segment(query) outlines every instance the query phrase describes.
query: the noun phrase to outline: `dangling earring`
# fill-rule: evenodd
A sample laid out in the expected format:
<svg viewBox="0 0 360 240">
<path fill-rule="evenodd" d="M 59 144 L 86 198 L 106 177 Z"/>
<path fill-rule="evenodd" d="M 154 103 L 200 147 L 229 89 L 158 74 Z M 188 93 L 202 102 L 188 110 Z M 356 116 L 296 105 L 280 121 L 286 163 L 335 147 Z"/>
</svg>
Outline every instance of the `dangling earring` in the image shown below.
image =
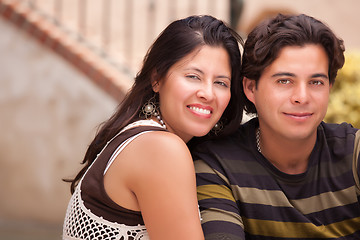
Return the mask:
<svg viewBox="0 0 360 240">
<path fill-rule="evenodd" d="M 145 116 L 146 119 L 150 119 L 153 116 L 157 118 L 161 125 L 165 127 L 165 124 L 161 118 L 159 110 L 159 104 L 156 100 L 156 92 L 155 95 L 152 97 L 143 105 L 141 113 Z"/>
<path fill-rule="evenodd" d="M 219 135 L 218 134 L 223 128 L 223 124 L 221 120 L 219 120 L 214 126 L 211 130 L 211 133 L 212 131 L 215 135 Z"/>
</svg>

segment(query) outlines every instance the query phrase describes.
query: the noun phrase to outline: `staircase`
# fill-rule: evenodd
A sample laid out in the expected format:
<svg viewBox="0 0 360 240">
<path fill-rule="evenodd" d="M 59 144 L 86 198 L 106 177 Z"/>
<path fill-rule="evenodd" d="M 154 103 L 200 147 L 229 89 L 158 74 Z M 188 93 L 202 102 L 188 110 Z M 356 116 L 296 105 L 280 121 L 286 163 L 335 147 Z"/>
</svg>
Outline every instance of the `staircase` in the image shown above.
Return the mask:
<svg viewBox="0 0 360 240">
<path fill-rule="evenodd" d="M 134 76 L 141 66 L 142 60 L 148 48 L 159 33 L 173 20 L 195 14 L 210 14 L 227 21 L 229 20 L 230 1 L 218 0 L 0 0 L 0 15 L 20 28 L 27 32 L 43 44 L 63 57 L 86 75 L 101 88 L 117 100 L 121 100 L 132 84 Z"/>
</svg>

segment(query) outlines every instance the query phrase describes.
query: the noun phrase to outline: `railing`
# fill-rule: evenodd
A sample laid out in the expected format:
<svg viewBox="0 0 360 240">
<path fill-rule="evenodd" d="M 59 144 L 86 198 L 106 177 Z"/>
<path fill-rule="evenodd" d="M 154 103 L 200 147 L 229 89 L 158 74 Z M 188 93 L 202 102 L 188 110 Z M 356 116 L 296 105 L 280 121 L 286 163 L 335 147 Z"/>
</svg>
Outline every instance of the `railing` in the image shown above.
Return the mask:
<svg viewBox="0 0 360 240">
<path fill-rule="evenodd" d="M 230 20 L 230 5 L 233 2 L 241 2 L 241 0 L 141 0 L 20 0 L 21 4 L 26 4 L 30 7 L 46 17 L 78 41 L 80 41 L 120 70 L 134 76 L 139 68 L 146 51 L 156 37 L 168 23 L 179 18 L 194 14 L 210 14 L 229 22 Z"/>
</svg>

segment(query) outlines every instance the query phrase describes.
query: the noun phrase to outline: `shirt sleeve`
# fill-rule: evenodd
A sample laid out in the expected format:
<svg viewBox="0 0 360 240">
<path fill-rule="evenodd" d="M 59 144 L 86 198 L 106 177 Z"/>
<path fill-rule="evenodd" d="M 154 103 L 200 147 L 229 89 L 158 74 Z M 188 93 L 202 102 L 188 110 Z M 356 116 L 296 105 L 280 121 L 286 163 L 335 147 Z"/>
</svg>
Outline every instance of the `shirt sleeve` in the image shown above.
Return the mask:
<svg viewBox="0 0 360 240">
<path fill-rule="evenodd" d="M 354 148 L 353 159 L 353 173 L 356 185 L 357 197 L 358 195 L 359 202 L 360 204 L 360 158 L 360 132 L 359 129 L 356 133 L 355 138 Z"/>
<path fill-rule="evenodd" d="M 201 217 L 202 226 L 206 240 L 226 239 L 229 240 L 241 240 L 245 239 L 245 236 L 243 228 L 243 223 L 240 214 L 239 208 L 233 195 L 232 189 L 228 179 L 221 169 L 220 164 L 213 164 L 209 165 L 206 161 L 193 154 L 196 174 L 197 188 L 197 193 Z M 202 158 L 210 157 L 205 154 Z"/>
</svg>

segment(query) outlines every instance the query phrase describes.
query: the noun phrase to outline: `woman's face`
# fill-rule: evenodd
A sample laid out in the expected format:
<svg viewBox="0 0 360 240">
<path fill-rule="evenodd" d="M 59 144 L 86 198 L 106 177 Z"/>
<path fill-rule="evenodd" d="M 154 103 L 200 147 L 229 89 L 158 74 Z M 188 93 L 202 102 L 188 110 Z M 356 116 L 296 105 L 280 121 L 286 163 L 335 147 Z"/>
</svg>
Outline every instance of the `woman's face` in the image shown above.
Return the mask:
<svg viewBox="0 0 360 240">
<path fill-rule="evenodd" d="M 231 80 L 231 68 L 229 56 L 227 52 L 224 48 L 205 45 L 195 50 L 173 65 L 169 70 L 164 79 L 160 79 L 154 87 L 154 91 L 159 92 L 161 116 L 166 125 L 168 130 L 176 134 L 186 142 L 195 136 L 205 136 L 219 120 L 227 106 L 230 100 L 231 94 L 230 90 Z"/>
</svg>

